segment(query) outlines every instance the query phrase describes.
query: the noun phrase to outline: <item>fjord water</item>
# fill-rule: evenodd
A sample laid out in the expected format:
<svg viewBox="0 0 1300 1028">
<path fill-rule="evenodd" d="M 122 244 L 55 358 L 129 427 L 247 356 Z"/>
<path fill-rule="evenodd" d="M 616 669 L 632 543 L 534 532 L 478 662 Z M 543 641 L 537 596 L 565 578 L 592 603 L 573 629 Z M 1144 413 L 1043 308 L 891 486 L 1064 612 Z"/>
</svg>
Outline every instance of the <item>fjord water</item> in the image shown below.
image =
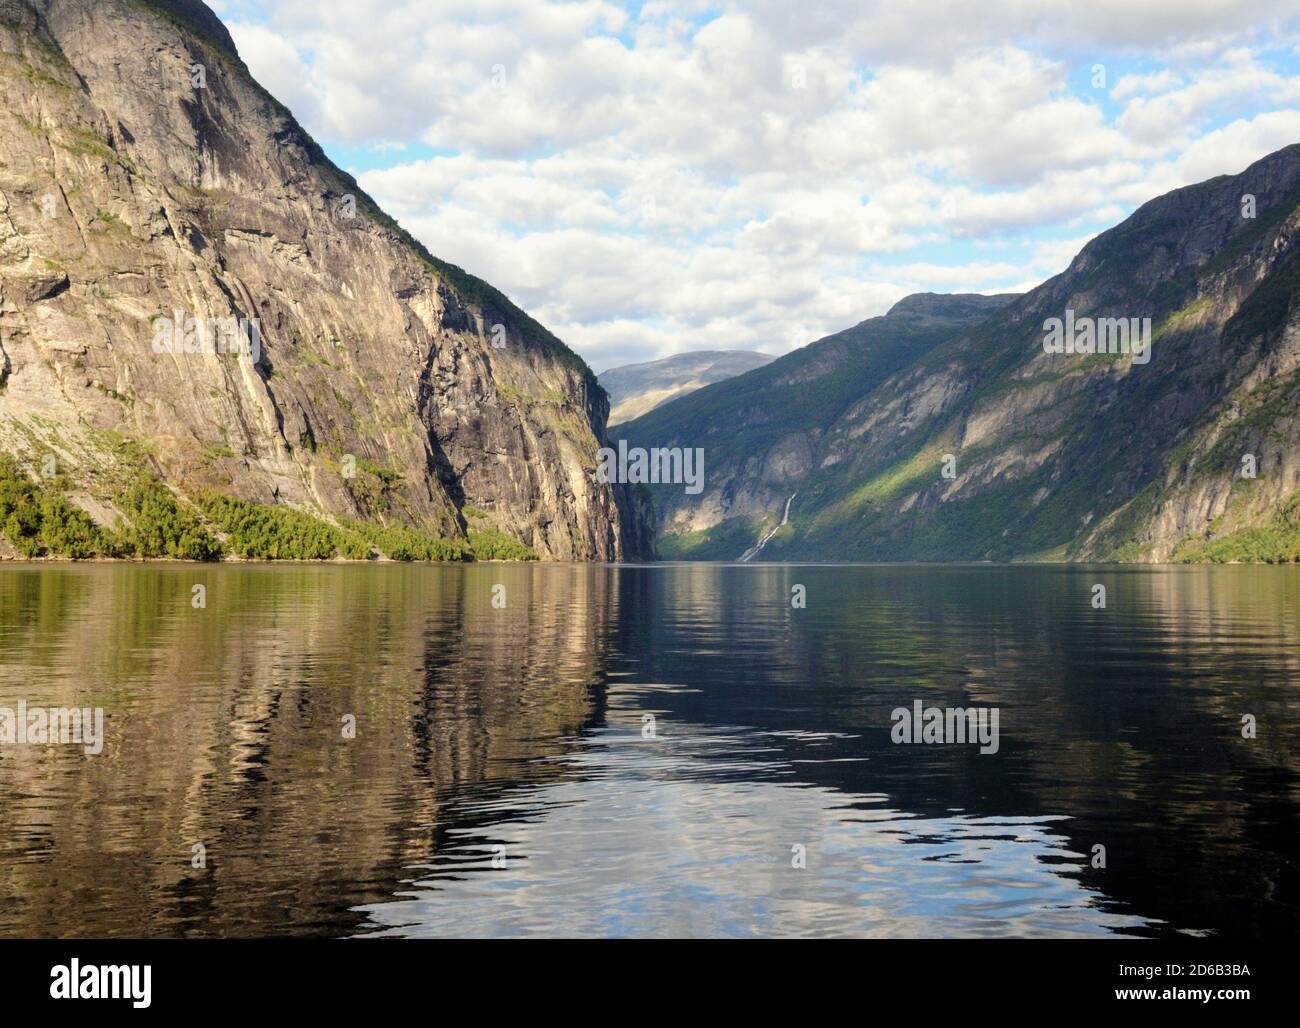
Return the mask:
<svg viewBox="0 0 1300 1028">
<path fill-rule="evenodd" d="M 0 745 L 0 936 L 524 935 L 785 936 L 1146 936 L 1178 933 L 1290 938 L 1300 924 L 1300 569 L 1239 567 L 989 567 L 701 565 L 242 566 L 17 564 L 0 568 L 0 706 L 103 707 L 106 741 L 97 757 L 69 745 Z M 928 706 L 999 708 L 1000 746 L 893 744 L 890 712 L 920 699 Z M 1092 609 L 1092 584 L 1107 585 L 1107 609 Z M 806 586 L 807 608 L 791 608 L 792 585 Z M 1257 738 L 1242 738 L 1242 715 L 1257 718 Z M 206 586 L 206 608 L 191 606 L 193 585 Z M 506 609 L 491 605 L 496 584 L 505 585 Z"/>
</svg>

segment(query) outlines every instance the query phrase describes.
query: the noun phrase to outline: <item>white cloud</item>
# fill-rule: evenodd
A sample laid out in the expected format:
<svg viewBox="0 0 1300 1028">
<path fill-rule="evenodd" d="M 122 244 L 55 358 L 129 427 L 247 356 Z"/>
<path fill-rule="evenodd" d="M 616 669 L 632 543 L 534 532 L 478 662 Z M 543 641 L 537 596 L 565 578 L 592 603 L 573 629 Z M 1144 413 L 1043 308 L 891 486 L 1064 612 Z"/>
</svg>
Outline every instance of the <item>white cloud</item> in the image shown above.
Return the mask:
<svg viewBox="0 0 1300 1028">
<path fill-rule="evenodd" d="M 934 288 L 988 292 L 1033 283 L 1062 269 L 1082 242 L 1154 194 L 1244 165 L 1300 136 L 1300 74 L 1288 48 L 1296 18 L 1284 3 L 1265 0 L 1098 0 L 1091 4 L 1022 0 L 993 7 L 939 1 L 829 0 L 819 3 L 652 0 L 637 10 L 598 0 L 559 3 L 542 0 L 370 0 L 294 3 L 241 0 L 231 30 L 251 70 L 328 146 L 363 147 L 384 165 L 358 174 L 363 186 L 439 255 L 483 276 L 520 301 L 598 367 L 704 347 L 784 349 L 881 312 L 906 292 Z M 1086 84 L 1094 62 L 1114 70 L 1110 93 Z"/>
<path fill-rule="evenodd" d="M 1224 55 L 1217 66 L 1205 69 L 1193 81 L 1151 96 L 1134 96 L 1127 104 L 1117 123 L 1119 128 L 1132 139 L 1155 150 L 1182 143 L 1195 133 L 1197 119 L 1209 113 L 1237 110 L 1264 101 L 1285 105 L 1300 102 L 1300 77 L 1284 77 L 1260 65 L 1249 50 L 1233 50 Z"/>
<path fill-rule="evenodd" d="M 1300 110 L 1287 110 L 1261 114 L 1249 119 L 1240 119 L 1206 134 L 1189 144 L 1174 163 L 1177 185 L 1186 185 L 1219 175 L 1238 173 L 1259 157 L 1300 140 Z"/>
</svg>

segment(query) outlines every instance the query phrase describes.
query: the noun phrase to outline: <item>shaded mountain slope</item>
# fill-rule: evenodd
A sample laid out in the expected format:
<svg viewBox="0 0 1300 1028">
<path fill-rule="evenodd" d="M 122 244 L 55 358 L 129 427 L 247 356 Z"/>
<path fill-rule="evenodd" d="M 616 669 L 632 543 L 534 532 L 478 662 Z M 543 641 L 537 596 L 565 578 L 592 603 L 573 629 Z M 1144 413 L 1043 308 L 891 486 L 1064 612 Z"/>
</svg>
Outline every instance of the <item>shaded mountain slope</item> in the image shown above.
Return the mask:
<svg viewBox="0 0 1300 1028">
<path fill-rule="evenodd" d="M 610 432 L 634 446 L 689 446 L 705 450 L 705 490 L 700 496 L 687 496 L 680 487 L 650 486 L 658 524 L 660 556 L 730 560 L 755 543 L 769 520 L 779 519 L 787 498 L 833 456 L 834 436 L 843 418 L 899 370 L 911 366 L 945 340 L 990 316 L 1012 297 L 917 295 L 901 300 L 887 315 L 873 318 L 786 355 L 760 368 L 680 398 Z"/>
<path fill-rule="evenodd" d="M 980 560 L 1055 559 L 1295 559 L 1300 556 L 1300 422 L 1300 255 L 1300 146 L 1289 146 L 1234 176 L 1224 176 L 1156 198 L 1083 248 L 1067 270 L 968 329 L 910 354 L 854 398 L 842 380 L 858 366 L 849 358 L 780 413 L 732 401 L 777 364 L 669 404 L 619 430 L 647 445 L 674 441 L 706 448 L 707 497 L 722 488 L 712 505 L 665 486 L 652 489 L 664 553 L 734 558 L 777 521 L 786 496 L 798 490 L 787 524 L 768 541 L 759 559 Z M 1151 319 L 1153 341 L 1148 364 L 1129 353 L 1046 353 L 1044 326 L 1069 311 L 1081 318 Z M 736 512 L 725 501 L 754 496 Z"/>
</svg>

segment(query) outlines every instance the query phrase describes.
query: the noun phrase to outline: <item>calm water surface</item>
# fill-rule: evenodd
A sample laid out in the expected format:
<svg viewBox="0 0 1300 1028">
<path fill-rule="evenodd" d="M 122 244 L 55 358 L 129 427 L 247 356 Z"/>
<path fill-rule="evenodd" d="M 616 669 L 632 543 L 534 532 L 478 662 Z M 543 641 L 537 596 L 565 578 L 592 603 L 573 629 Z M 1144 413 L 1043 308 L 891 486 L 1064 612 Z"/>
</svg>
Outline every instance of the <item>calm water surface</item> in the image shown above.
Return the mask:
<svg viewBox="0 0 1300 1028">
<path fill-rule="evenodd" d="M 0 705 L 103 707 L 107 740 L 98 757 L 71 746 L 0 745 L 0 936 L 520 935 L 789 936 L 1153 936 L 1183 934 L 1293 938 L 1300 921 L 1300 568 L 686 566 L 370 566 L 0 565 Z M 939 706 L 999 708 L 1000 752 L 981 756 L 974 745 L 893 745 L 889 712 L 916 699 Z M 1108 586 L 1107 610 L 1090 608 L 1092 583 Z M 207 586 L 207 609 L 191 608 L 192 585 Z M 793 584 L 806 586 L 807 609 L 790 608 Z M 1244 713 L 1257 718 L 1258 738 L 1241 738 Z M 507 609 L 491 606 L 495 584 L 506 585 Z M 206 847 L 207 868 L 190 866 L 195 844 Z M 1105 846 L 1106 868 L 1091 866 L 1095 845 Z M 356 717 L 356 738 L 343 738 L 344 716 Z"/>
</svg>

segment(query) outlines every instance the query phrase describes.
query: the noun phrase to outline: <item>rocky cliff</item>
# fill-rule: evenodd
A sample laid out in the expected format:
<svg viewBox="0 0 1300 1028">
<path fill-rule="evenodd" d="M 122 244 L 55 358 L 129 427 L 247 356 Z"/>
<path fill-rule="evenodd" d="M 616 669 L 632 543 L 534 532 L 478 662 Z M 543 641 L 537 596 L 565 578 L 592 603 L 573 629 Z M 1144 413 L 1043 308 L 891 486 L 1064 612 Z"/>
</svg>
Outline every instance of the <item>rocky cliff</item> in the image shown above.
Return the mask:
<svg viewBox="0 0 1300 1028">
<path fill-rule="evenodd" d="M 252 78 L 219 20 L 198 0 L 0 0 L 0 449 L 31 469 L 51 458 L 73 501 L 100 523 L 116 522 L 114 481 L 126 464 L 143 462 L 180 500 L 204 490 L 336 516 L 415 525 L 445 536 L 463 535 L 469 517 L 526 543 L 545 558 L 588 560 L 629 556 L 622 525 L 636 522 L 594 473 L 609 403 L 589 369 L 554 336 L 489 285 L 434 257 L 389 219 Z"/>
<path fill-rule="evenodd" d="M 1289 146 L 1242 171 L 1160 196 L 1087 245 L 1064 273 L 939 340 L 893 344 L 878 337 L 881 318 L 858 327 L 869 337 L 864 348 L 815 344 L 769 366 L 677 400 L 618 430 L 640 445 L 696 445 L 705 449 L 706 489 L 698 498 L 666 485 L 650 487 L 663 527 L 660 550 L 689 557 L 736 557 L 777 526 L 790 495 L 788 523 L 771 536 L 757 559 L 1082 560 L 1298 560 L 1300 547 L 1300 146 Z M 1072 325 L 1073 352 L 1054 352 L 1053 323 Z M 1151 338 L 1145 350 L 1128 345 L 1127 330 Z M 910 298 L 889 314 L 893 319 L 918 303 Z M 921 306 L 942 310 L 945 300 L 926 297 Z"/>
</svg>

